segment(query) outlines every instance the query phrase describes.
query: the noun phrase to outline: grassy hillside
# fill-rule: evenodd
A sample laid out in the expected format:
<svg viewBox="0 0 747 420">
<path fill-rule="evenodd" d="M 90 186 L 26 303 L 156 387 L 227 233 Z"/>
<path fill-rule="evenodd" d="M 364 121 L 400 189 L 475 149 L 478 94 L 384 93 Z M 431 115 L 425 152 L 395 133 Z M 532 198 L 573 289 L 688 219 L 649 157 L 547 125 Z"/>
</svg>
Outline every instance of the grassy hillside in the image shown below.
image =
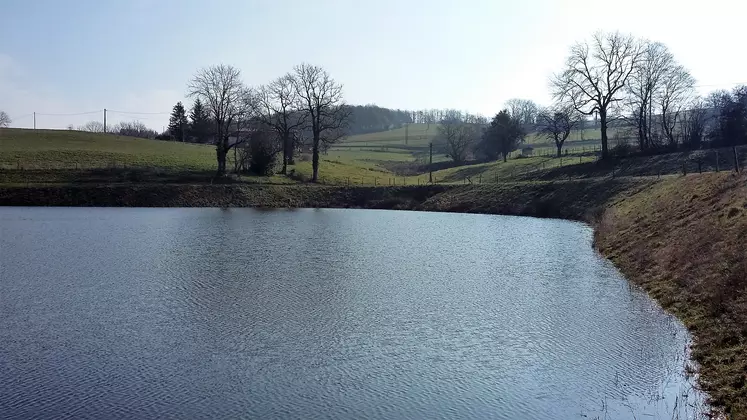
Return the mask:
<svg viewBox="0 0 747 420">
<path fill-rule="evenodd" d="M 196 173 L 203 173 L 205 178 L 209 178 L 215 169 L 215 150 L 213 146 L 161 141 L 75 131 L 7 129 L 0 129 L 0 170 L 0 183 L 111 182 L 188 182 L 197 181 Z M 422 167 L 427 162 L 425 152 L 416 146 L 395 146 L 352 148 L 336 147 L 321 156 L 320 181 L 329 184 L 387 185 L 427 183 L 427 170 Z M 529 158 L 451 168 L 433 171 L 437 183 L 463 183 L 468 178 L 473 178 L 475 182 L 509 178 L 533 170 L 558 166 L 561 161 L 545 158 Z M 289 167 L 294 179 L 310 179 L 312 171 L 309 156 L 300 156 L 295 164 Z M 359 142 L 366 138 L 372 141 L 386 142 L 396 138 L 401 130 L 356 136 L 348 141 Z M 277 176 L 262 181 L 284 183 L 291 180 Z M 411 130 L 417 136 L 426 132 L 425 124 Z M 442 155 L 434 156 L 435 163 L 449 160 Z M 261 182 L 254 177 L 241 177 L 245 182 Z M 582 162 L 566 158 L 565 164 Z M 408 172 L 399 171 L 402 165 L 409 166 Z M 177 179 L 172 174 L 177 172 L 183 174 Z M 436 131 L 432 124 L 430 132 Z M 229 167 L 232 156 L 229 152 Z"/>
<path fill-rule="evenodd" d="M 98 134 L 75 131 L 51 130 L 0 129 L 0 168 L 17 168 L 19 165 L 26 169 L 76 168 L 98 168 L 116 165 L 137 166 L 184 170 L 211 170 L 215 168 L 215 149 L 211 146 L 151 140 L 103 134 Z"/>
<path fill-rule="evenodd" d="M 209 182 L 213 177 L 216 166 L 214 146 L 151 140 L 75 131 L 0 129 L 0 171 L 0 184 L 95 182 Z M 404 135 L 404 129 L 354 136 L 322 155 L 319 175 L 321 183 L 341 185 L 415 185 L 428 183 L 428 148 L 424 146 L 436 130 L 435 125 L 413 124 L 410 130 L 413 144 L 404 145 L 399 136 Z M 580 155 L 554 158 L 554 150 L 548 146 L 549 155 L 495 162 L 450 167 L 450 161 L 441 154 L 434 154 L 433 180 L 437 183 L 492 183 L 510 180 L 544 180 L 611 176 L 612 170 L 608 165 L 594 165 L 595 155 L 581 148 Z M 618 174 L 630 176 L 667 174 L 680 172 L 684 161 L 691 172 L 697 169 L 685 153 L 622 160 L 617 163 Z M 289 169 L 290 177 L 273 176 L 268 178 L 247 176 L 240 177 L 241 182 L 286 183 L 311 179 L 312 167 L 309 155 L 301 155 Z M 721 169 L 729 166 L 727 153 L 721 153 Z M 370 146 L 350 146 L 368 142 Z M 229 167 L 234 155 L 229 152 Z M 714 166 L 704 165 L 706 170 Z"/>
<path fill-rule="evenodd" d="M 437 133 L 437 128 L 436 124 L 409 124 L 407 128 L 400 128 L 392 130 L 374 133 L 361 134 L 350 136 L 340 143 L 341 145 L 358 146 L 397 146 L 428 147 L 429 142 L 434 138 Z"/>
</svg>

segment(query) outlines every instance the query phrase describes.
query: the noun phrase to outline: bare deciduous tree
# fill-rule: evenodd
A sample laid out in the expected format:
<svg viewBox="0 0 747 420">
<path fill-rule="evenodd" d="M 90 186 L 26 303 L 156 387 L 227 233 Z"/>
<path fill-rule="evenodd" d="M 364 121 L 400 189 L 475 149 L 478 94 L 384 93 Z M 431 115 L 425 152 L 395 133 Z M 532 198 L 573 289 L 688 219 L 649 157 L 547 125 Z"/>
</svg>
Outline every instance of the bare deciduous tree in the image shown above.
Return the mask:
<svg viewBox="0 0 747 420">
<path fill-rule="evenodd" d="M 110 132 L 118 135 L 132 137 L 147 138 L 154 139 L 158 134 L 156 131 L 149 128 L 141 121 L 131 121 L 127 122 L 120 122 L 111 128 Z M 101 127 L 103 133 L 103 124 Z"/>
<path fill-rule="evenodd" d="M 540 110 L 539 106 L 531 100 L 523 99 L 511 99 L 506 102 L 506 107 L 511 117 L 526 127 L 534 125 Z"/>
<path fill-rule="evenodd" d="M 9 126 L 12 122 L 11 118 L 10 117 L 6 112 L 2 111 L 0 111 L 0 128 L 5 128 Z"/>
<path fill-rule="evenodd" d="M 709 105 L 703 98 L 695 98 L 688 103 L 686 111 L 683 111 L 682 116 L 679 120 L 680 130 L 682 137 L 683 144 L 690 149 L 696 149 L 700 147 L 704 139 L 707 124 L 709 117 Z"/>
<path fill-rule="evenodd" d="M 657 42 L 647 42 L 642 45 L 642 51 L 640 59 L 629 79 L 628 86 L 629 99 L 628 103 L 632 112 L 632 124 L 636 129 L 639 145 L 641 151 L 657 146 L 665 139 L 669 147 L 676 147 L 678 134 L 675 129 L 682 110 L 694 90 L 694 80 L 686 69 L 677 63 L 674 57 L 665 45 Z"/>
<path fill-rule="evenodd" d="M 664 44 L 647 42 L 641 46 L 641 56 L 629 78 L 627 89 L 629 96 L 628 104 L 632 114 L 632 123 L 635 128 L 639 143 L 639 148 L 642 152 L 654 145 L 654 124 L 655 102 L 664 77 L 673 65 L 675 59 Z"/>
<path fill-rule="evenodd" d="M 89 121 L 83 125 L 78 127 L 78 131 L 82 131 L 94 133 L 103 133 L 104 131 L 104 127 L 102 122 L 98 121 Z"/>
<path fill-rule="evenodd" d="M 266 85 L 264 85 L 257 89 L 254 102 L 255 114 L 258 120 L 275 131 L 281 140 L 283 147 L 283 160 L 281 173 L 286 174 L 288 164 L 292 161 L 294 146 L 294 141 L 298 136 L 297 132 L 305 125 L 307 113 L 298 111 L 298 94 L 296 90 L 296 82 L 294 74 L 287 74 Z"/>
<path fill-rule="evenodd" d="M 554 141 L 557 149 L 557 156 L 561 158 L 563 145 L 572 131 L 581 124 L 582 120 L 574 108 L 567 106 L 556 106 L 556 107 L 542 111 L 537 118 L 538 132 L 543 135 L 548 139 Z"/>
<path fill-rule="evenodd" d="M 321 67 L 304 63 L 295 67 L 294 72 L 295 90 L 298 97 L 298 110 L 307 114 L 305 127 L 310 130 L 312 138 L 312 182 L 316 182 L 318 178 L 319 160 L 319 152 L 325 147 L 344 137 L 351 115 L 351 110 L 343 101 L 342 86 L 334 81 L 326 70 Z"/>
<path fill-rule="evenodd" d="M 458 164 L 464 163 L 468 159 L 468 154 L 480 137 L 482 124 L 484 126 L 484 119 L 467 114 L 463 119 L 454 113 L 448 114 L 443 118 L 437 128 L 438 132 L 438 139 L 442 144 L 443 149 L 446 155 Z"/>
<path fill-rule="evenodd" d="M 675 130 L 680 119 L 688 104 L 692 104 L 692 97 L 694 93 L 695 80 L 683 66 L 679 65 L 673 65 L 668 68 L 664 76 L 661 89 L 658 95 L 659 109 L 661 113 L 661 124 L 663 133 L 667 140 L 670 146 L 675 146 L 677 142 Z"/>
<path fill-rule="evenodd" d="M 631 36 L 623 35 L 618 32 L 610 33 L 597 32 L 592 38 L 591 42 L 579 43 L 573 46 L 565 65 L 565 70 L 555 76 L 552 81 L 554 97 L 571 105 L 579 112 L 586 115 L 594 115 L 598 114 L 601 128 L 602 158 L 608 157 L 608 124 L 617 104 L 621 99 L 621 92 L 641 57 L 640 43 Z"/>
<path fill-rule="evenodd" d="M 238 142 L 229 145 L 229 134 L 231 126 L 237 122 L 241 117 L 246 115 L 246 107 L 249 103 L 247 99 L 247 90 L 241 79 L 240 70 L 229 65 L 220 64 L 200 69 L 188 85 L 188 96 L 200 99 L 215 125 L 215 139 L 218 168 L 218 175 L 225 175 L 227 155 L 231 147 L 237 146 Z"/>
</svg>

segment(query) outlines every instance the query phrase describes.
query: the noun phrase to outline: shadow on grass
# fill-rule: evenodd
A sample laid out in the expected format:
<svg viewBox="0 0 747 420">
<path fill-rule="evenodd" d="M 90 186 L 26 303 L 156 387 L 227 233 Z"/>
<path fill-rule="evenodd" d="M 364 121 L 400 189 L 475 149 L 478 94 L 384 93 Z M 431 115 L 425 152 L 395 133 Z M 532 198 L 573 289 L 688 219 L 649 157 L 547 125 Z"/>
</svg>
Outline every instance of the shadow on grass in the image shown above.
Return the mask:
<svg viewBox="0 0 747 420">
<path fill-rule="evenodd" d="M 233 174 L 222 176 L 217 176 L 215 171 L 203 171 L 187 170 L 183 171 L 165 170 L 150 168 L 146 169 L 134 168 L 110 168 L 106 169 L 76 170 L 70 169 L 36 170 L 0 170 L 0 184 L 40 184 L 49 183 L 72 184 L 100 184 L 123 183 L 140 184 L 159 183 L 182 184 L 235 184 L 258 183 L 271 183 L 270 178 L 244 175 L 239 177 Z"/>
</svg>

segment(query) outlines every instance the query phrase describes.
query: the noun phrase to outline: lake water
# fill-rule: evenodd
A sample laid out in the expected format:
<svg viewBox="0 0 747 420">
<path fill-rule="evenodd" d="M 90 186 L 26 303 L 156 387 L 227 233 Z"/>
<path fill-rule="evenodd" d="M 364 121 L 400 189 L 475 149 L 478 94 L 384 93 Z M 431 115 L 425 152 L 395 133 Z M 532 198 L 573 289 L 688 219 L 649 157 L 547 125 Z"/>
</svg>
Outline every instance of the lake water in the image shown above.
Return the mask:
<svg viewBox="0 0 747 420">
<path fill-rule="evenodd" d="M 689 418 L 702 409 L 702 397 L 683 376 L 689 338 L 682 325 L 624 279 L 611 264 L 592 251 L 592 229 L 576 222 L 500 216 L 361 210 L 314 210 L 63 208 L 0 208 L 0 418 L 537 418 Z"/>
</svg>

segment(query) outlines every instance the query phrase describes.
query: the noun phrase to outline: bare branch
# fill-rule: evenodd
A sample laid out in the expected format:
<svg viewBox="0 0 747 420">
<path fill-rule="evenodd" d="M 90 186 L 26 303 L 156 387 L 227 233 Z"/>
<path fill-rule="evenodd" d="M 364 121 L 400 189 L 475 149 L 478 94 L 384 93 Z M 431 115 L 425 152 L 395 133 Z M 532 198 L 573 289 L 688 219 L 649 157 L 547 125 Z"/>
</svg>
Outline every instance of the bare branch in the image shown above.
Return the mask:
<svg viewBox="0 0 747 420">
<path fill-rule="evenodd" d="M 561 156 L 562 148 L 564 143 L 570 135 L 571 132 L 582 123 L 581 115 L 571 106 L 561 104 L 557 104 L 552 108 L 545 110 L 539 114 L 537 123 L 538 125 L 538 132 L 556 144 L 558 158 Z"/>
<path fill-rule="evenodd" d="M 325 147 L 345 136 L 352 113 L 352 109 L 345 104 L 342 93 L 342 86 L 334 81 L 325 69 L 305 63 L 294 67 L 294 78 L 295 92 L 297 96 L 298 109 L 306 114 L 304 127 L 311 131 L 312 139 L 312 181 L 316 181 L 318 176 L 319 158 L 320 147 Z"/>
<path fill-rule="evenodd" d="M 11 118 L 10 117 L 6 112 L 2 111 L 0 111 L 0 128 L 4 128 L 9 126 L 12 122 Z"/>
<path fill-rule="evenodd" d="M 617 32 L 613 33 L 595 33 L 590 42 L 576 44 L 571 49 L 564 70 L 553 77 L 551 83 L 555 99 L 572 107 L 578 112 L 585 115 L 599 115 L 601 126 L 603 158 L 607 156 L 608 144 L 607 132 L 608 118 L 615 113 L 621 89 L 625 86 L 629 77 L 640 57 L 641 49 L 638 41 L 631 36 L 624 36 Z"/>
<path fill-rule="evenodd" d="M 227 65 L 221 64 L 200 69 L 188 85 L 188 96 L 200 99 L 215 123 L 215 143 L 217 148 L 218 170 L 219 174 L 225 174 L 226 155 L 230 147 L 228 143 L 228 137 L 231 126 L 242 118 L 247 116 L 247 98 L 251 96 L 241 80 L 241 75 L 238 69 Z"/>
</svg>

